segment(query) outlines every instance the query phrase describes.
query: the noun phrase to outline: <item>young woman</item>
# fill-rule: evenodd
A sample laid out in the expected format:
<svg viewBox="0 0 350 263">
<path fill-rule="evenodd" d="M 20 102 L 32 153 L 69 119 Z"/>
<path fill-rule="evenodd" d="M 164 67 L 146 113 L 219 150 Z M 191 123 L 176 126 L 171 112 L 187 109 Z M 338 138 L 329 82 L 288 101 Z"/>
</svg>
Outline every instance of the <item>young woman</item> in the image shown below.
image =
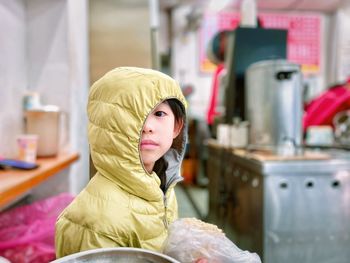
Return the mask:
<svg viewBox="0 0 350 263">
<path fill-rule="evenodd" d="M 56 254 L 57 258 L 70 254 L 86 250 L 105 247 L 134 247 L 160 251 L 167 234 L 167 226 L 177 218 L 177 205 L 174 188 L 177 182 L 181 181 L 180 168 L 184 154 L 186 141 L 185 112 L 186 102 L 179 86 L 172 78 L 160 72 L 148 69 L 128 67 L 122 67 L 110 71 L 93 85 L 90 91 L 88 104 L 89 132 L 88 132 L 91 156 L 97 172 L 86 187 L 62 213 L 56 223 Z"/>
</svg>

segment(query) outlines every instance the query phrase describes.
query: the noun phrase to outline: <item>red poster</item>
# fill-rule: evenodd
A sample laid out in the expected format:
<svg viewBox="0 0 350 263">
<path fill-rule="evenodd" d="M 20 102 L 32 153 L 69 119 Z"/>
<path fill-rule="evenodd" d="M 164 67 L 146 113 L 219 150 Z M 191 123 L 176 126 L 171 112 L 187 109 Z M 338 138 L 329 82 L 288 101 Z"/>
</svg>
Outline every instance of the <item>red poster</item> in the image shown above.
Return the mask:
<svg viewBox="0 0 350 263">
<path fill-rule="evenodd" d="M 287 14 L 265 13 L 260 13 L 259 17 L 262 27 L 265 28 L 288 29 L 287 50 L 287 59 L 302 65 L 302 69 L 304 73 L 317 73 L 320 69 L 320 60 L 321 52 L 320 48 L 321 38 L 321 20 L 320 16 L 313 14 Z M 231 30 L 235 29 L 239 23 L 240 16 L 239 12 L 229 13 L 226 12 L 217 14 L 205 13 L 202 26 L 200 30 L 200 70 L 203 72 L 212 72 L 215 67 L 206 57 L 206 49 L 210 40 L 217 32 L 228 29 Z"/>
</svg>

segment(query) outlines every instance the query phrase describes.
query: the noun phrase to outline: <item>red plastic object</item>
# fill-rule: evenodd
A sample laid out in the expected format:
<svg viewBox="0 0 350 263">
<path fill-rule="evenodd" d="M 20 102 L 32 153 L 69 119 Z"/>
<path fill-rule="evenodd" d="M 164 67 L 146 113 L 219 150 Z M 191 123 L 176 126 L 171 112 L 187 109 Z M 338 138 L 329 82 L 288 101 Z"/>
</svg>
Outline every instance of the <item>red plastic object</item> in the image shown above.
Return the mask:
<svg viewBox="0 0 350 263">
<path fill-rule="evenodd" d="M 338 112 L 350 109 L 350 78 L 342 85 L 338 85 L 331 88 L 323 93 L 318 97 L 309 103 L 305 108 L 305 112 L 303 118 L 303 127 L 304 133 L 309 126 L 326 125 L 333 126 L 333 118 Z"/>
<path fill-rule="evenodd" d="M 58 216 L 62 211 L 74 198 L 71 194 L 63 193 L 62 194 L 39 201 L 32 204 L 14 208 L 8 211 L 0 213 L 0 256 L 7 258 L 13 263 L 22 263 L 26 262 L 35 263 L 40 263 L 49 262 L 55 259 L 54 237 L 55 229 L 55 223 Z"/>
<path fill-rule="evenodd" d="M 219 91 L 219 77 L 224 68 L 224 64 L 219 64 L 216 69 L 214 73 L 213 78 L 211 94 L 210 103 L 207 113 L 207 122 L 208 124 L 212 124 L 214 123 L 214 119 L 217 115 L 218 117 L 218 112 L 216 110 L 217 102 Z"/>
</svg>

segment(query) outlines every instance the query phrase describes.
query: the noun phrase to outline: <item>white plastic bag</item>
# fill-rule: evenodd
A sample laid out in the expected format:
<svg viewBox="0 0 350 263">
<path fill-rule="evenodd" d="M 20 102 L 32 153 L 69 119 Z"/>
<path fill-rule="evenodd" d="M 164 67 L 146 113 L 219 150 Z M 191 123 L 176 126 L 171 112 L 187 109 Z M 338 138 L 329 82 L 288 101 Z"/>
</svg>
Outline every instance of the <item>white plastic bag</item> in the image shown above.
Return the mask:
<svg viewBox="0 0 350 263">
<path fill-rule="evenodd" d="M 251 253 L 240 249 L 230 240 L 225 235 L 217 226 L 203 222 L 203 221 L 193 218 L 183 218 L 177 220 L 170 225 L 168 237 L 163 246 L 163 253 L 172 257 L 183 263 L 192 263 L 197 262 L 202 259 L 207 261 L 209 263 L 261 263 L 259 256 L 255 253 Z"/>
</svg>

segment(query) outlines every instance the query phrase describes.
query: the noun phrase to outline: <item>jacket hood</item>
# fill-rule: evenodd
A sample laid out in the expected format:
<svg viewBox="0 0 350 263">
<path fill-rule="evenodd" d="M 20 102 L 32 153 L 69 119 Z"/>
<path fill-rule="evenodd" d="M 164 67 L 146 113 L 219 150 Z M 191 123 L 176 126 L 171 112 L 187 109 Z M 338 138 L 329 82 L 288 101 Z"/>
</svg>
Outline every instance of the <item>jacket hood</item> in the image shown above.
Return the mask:
<svg viewBox="0 0 350 263">
<path fill-rule="evenodd" d="M 150 175 L 142 165 L 139 148 L 143 125 L 147 117 L 157 105 L 167 99 L 176 98 L 186 110 L 186 101 L 177 82 L 168 76 L 155 70 L 131 67 L 120 67 L 109 72 L 93 84 L 90 90 L 87 109 L 89 122 L 88 127 L 88 135 L 92 160 L 98 172 L 96 176 L 103 176 L 129 193 L 150 201 L 157 201 L 163 197 L 159 178 L 153 171 Z M 181 180 L 180 170 L 181 162 L 183 158 L 187 139 L 187 129 L 185 124 L 181 132 L 174 142 L 169 151 L 165 154 L 164 158 L 168 163 L 166 174 L 167 185 L 174 181 Z"/>
</svg>

